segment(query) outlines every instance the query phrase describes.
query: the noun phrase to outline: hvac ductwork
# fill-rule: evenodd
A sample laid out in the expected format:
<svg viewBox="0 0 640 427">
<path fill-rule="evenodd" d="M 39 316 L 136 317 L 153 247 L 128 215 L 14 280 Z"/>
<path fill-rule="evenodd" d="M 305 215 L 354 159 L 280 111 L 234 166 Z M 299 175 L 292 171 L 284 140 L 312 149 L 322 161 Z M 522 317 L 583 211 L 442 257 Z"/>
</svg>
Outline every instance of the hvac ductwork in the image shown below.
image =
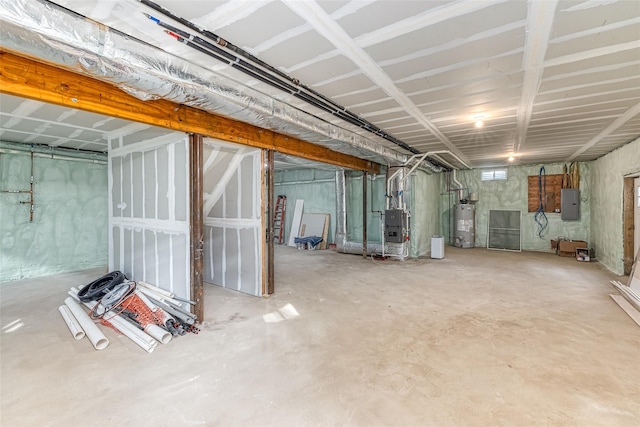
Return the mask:
<svg viewBox="0 0 640 427">
<path fill-rule="evenodd" d="M 32 154 L 36 157 L 40 157 L 60 160 L 77 161 L 101 164 L 107 164 L 107 153 L 101 153 L 56 147 L 37 145 L 31 145 L 19 143 L 0 141 L 0 153 L 13 154 Z"/>
<path fill-rule="evenodd" d="M 286 134 L 338 151 L 382 164 L 402 165 L 409 157 L 354 132 L 346 130 L 250 88 L 240 88 L 233 82 L 207 69 L 184 60 L 43 0 L 0 0 L 0 43 L 6 48 L 115 85 L 141 100 L 164 99 L 190 106 Z M 420 168 L 429 173 L 441 172 L 442 168 L 425 161 Z"/>
<path fill-rule="evenodd" d="M 346 207 L 346 179 L 344 170 L 340 170 L 336 172 L 336 186 L 337 208 L 336 231 L 335 241 L 337 251 L 342 253 L 363 255 L 363 243 L 350 241 L 347 240 L 346 226 L 347 222 Z M 403 245 L 385 244 L 383 249 L 383 245 L 379 243 L 371 243 L 367 242 L 367 254 L 386 254 L 403 258 Z"/>
</svg>

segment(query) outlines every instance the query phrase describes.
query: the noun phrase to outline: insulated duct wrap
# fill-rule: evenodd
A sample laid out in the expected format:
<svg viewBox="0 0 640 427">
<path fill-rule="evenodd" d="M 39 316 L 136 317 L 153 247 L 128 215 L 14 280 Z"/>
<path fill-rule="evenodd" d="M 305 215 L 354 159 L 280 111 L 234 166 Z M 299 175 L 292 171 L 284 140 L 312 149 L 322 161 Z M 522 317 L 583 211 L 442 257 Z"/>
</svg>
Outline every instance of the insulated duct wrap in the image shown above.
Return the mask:
<svg viewBox="0 0 640 427">
<path fill-rule="evenodd" d="M 141 100 L 164 99 L 193 107 L 285 134 L 344 153 L 382 164 L 402 164 L 409 157 L 354 132 L 344 129 L 250 88 L 240 87 L 230 80 L 203 67 L 184 60 L 112 29 L 99 24 L 44 0 L 0 0 L 0 44 L 4 47 L 93 78 L 113 84 Z M 429 173 L 441 172 L 442 168 L 424 161 L 421 169 Z"/>
<path fill-rule="evenodd" d="M 347 216 L 346 211 L 346 179 L 344 170 L 336 171 L 336 186 L 337 208 L 336 231 L 335 242 L 337 251 L 342 253 L 355 254 L 363 254 L 363 243 L 348 241 L 346 231 Z M 404 245 L 398 244 L 385 243 L 384 248 L 384 253 L 393 256 L 403 257 Z M 383 254 L 383 249 L 382 244 L 378 243 L 371 243 L 367 242 L 367 253 L 372 254 Z"/>
</svg>

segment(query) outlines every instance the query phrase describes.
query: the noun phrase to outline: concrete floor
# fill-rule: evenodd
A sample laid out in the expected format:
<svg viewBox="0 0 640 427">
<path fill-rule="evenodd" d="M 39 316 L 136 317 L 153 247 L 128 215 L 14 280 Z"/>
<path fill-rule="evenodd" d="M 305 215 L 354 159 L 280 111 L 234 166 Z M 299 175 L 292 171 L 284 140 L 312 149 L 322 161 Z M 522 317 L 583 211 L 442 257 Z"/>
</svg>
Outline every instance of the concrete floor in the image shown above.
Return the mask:
<svg viewBox="0 0 640 427">
<path fill-rule="evenodd" d="M 202 333 L 179 338 L 149 354 L 110 330 L 104 330 L 111 343 L 104 351 L 95 351 L 87 340 L 73 341 L 57 310 L 70 286 L 88 283 L 103 272 L 96 270 L 1 284 L 1 426 L 188 426 L 192 425 L 275 426 L 325 425 L 400 426 L 527 426 L 550 425 L 585 426 L 640 426 L 640 328 L 609 298 L 612 275 L 595 263 L 582 263 L 548 254 L 455 249 L 447 247 L 445 260 L 373 261 L 329 251 L 301 251 L 278 247 L 276 295 L 265 300 L 210 286 L 206 288 L 206 319 Z M 284 319 L 278 312 L 289 303 L 288 320 L 268 323 L 265 319 Z M 291 305 L 300 316 L 291 318 Z"/>
</svg>

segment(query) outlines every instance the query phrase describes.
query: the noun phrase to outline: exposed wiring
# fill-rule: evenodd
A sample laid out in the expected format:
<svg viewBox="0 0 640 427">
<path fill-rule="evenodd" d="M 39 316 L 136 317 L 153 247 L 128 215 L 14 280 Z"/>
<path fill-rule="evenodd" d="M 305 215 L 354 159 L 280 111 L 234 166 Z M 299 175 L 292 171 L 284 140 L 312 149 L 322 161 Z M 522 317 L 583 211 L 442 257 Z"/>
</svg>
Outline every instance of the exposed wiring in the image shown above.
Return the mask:
<svg viewBox="0 0 640 427">
<path fill-rule="evenodd" d="M 548 232 L 548 219 L 544 211 L 544 206 L 543 197 L 546 196 L 546 171 L 544 165 L 540 169 L 538 179 L 539 206 L 534 216 L 534 221 L 536 222 L 537 226 L 536 234 L 540 239 L 544 239 Z"/>
<path fill-rule="evenodd" d="M 570 178 L 571 188 L 575 189 L 579 189 L 580 187 L 580 178 L 579 163 L 577 162 L 572 162 L 569 169 L 571 180 Z"/>
<path fill-rule="evenodd" d="M 562 189 L 580 189 L 580 179 L 579 162 L 571 162 L 568 167 L 566 163 L 563 166 L 563 174 Z"/>
<path fill-rule="evenodd" d="M 104 318 L 106 314 L 111 313 L 113 314 L 104 320 L 108 320 L 120 314 L 127 308 L 122 306 L 123 302 L 132 295 L 136 287 L 136 282 L 123 282 L 110 289 L 100 300 L 100 302 L 94 305 L 91 311 L 91 317 L 95 319 Z M 99 308 L 103 308 L 102 312 L 99 312 Z"/>
<path fill-rule="evenodd" d="M 78 293 L 78 299 L 83 302 L 99 301 L 106 293 L 117 285 L 123 282 L 127 277 L 120 271 L 112 271 L 81 288 Z"/>
<path fill-rule="evenodd" d="M 179 16 L 150 0 L 138 0 L 147 7 L 193 31 L 204 38 L 174 26 L 158 18 L 143 12 L 147 18 L 164 29 L 166 34 L 189 47 L 226 64 L 264 83 L 283 91 L 339 118 L 390 142 L 414 154 L 421 154 L 419 150 L 392 135 L 365 119 L 299 81 L 299 80 L 290 76 L 216 34 L 200 27 L 186 19 Z M 428 157 L 427 161 L 435 165 L 445 167 L 439 161 Z"/>
</svg>

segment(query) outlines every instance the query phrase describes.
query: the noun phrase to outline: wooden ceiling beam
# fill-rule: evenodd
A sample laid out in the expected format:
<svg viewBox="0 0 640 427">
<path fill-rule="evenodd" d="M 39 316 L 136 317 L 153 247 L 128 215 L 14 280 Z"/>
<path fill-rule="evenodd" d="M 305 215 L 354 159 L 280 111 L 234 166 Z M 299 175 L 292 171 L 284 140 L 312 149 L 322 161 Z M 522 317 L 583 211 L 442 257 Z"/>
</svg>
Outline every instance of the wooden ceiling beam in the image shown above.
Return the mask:
<svg viewBox="0 0 640 427">
<path fill-rule="evenodd" d="M 0 50 L 0 92 L 6 94 L 44 102 L 183 132 L 194 133 L 221 140 L 274 151 L 306 159 L 376 174 L 381 168 L 377 163 L 339 152 L 306 141 L 252 125 L 166 100 L 143 101 L 126 93 L 114 85 L 47 64 L 4 50 Z"/>
</svg>

